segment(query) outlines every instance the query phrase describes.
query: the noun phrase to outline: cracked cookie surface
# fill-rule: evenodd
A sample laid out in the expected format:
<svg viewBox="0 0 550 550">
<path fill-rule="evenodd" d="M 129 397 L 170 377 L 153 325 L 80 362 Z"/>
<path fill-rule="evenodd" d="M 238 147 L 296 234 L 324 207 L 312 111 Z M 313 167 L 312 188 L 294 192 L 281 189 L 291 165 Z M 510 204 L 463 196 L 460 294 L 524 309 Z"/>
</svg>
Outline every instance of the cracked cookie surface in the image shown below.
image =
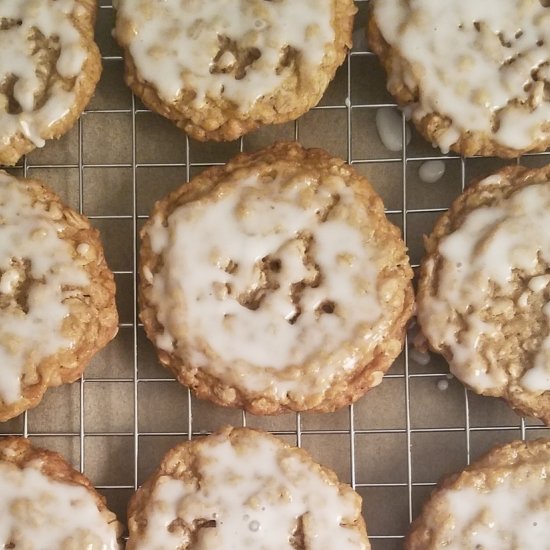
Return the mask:
<svg viewBox="0 0 550 550">
<path fill-rule="evenodd" d="M 0 7 L 0 165 L 14 165 L 21 156 L 45 144 L 45 140 L 60 137 L 71 128 L 91 98 L 101 73 L 101 64 L 99 51 L 94 41 L 94 25 L 97 6 L 96 0 L 20 0 L 16 2 L 1 2 Z"/>
<path fill-rule="evenodd" d="M 503 398 L 518 412 L 550 422 L 550 240 L 547 229 L 550 225 L 550 167 L 533 169 L 515 166 L 506 168 L 469 186 L 437 222 L 431 235 L 425 239 L 427 253 L 422 263 L 417 300 L 418 320 L 431 347 L 445 356 L 454 375 L 476 393 Z"/>
<path fill-rule="evenodd" d="M 38 404 L 47 388 L 74 381 L 79 378 L 91 357 L 114 337 L 118 329 L 118 318 L 114 298 L 115 288 L 113 275 L 106 264 L 98 231 L 92 228 L 88 220 L 63 204 L 60 198 L 38 181 L 31 179 L 19 180 L 0 170 L 0 421 L 5 421 Z"/>
<path fill-rule="evenodd" d="M 374 0 L 371 4 L 371 14 L 368 31 L 371 48 L 378 55 L 388 74 L 388 89 L 411 118 L 422 135 L 445 153 L 452 150 L 466 156 L 474 155 L 516 157 L 526 152 L 543 151 L 550 145 L 550 5 L 544 0 L 512 0 L 505 2 L 498 0 L 455 0 L 448 2 L 433 0 Z"/>
<path fill-rule="evenodd" d="M 276 550 L 320 550 L 330 548 L 345 550 L 370 550 L 364 521 L 361 515 L 361 497 L 347 485 L 339 482 L 335 473 L 315 463 L 308 453 L 301 449 L 291 447 L 270 434 L 246 428 L 225 428 L 209 436 L 180 444 L 166 454 L 159 468 L 130 500 L 128 550 L 155 548 L 177 548 L 183 550 L 229 548 Z"/>
<path fill-rule="evenodd" d="M 139 0 L 118 0 L 116 37 L 124 52 L 127 83 L 149 108 L 171 120 L 193 138 L 201 140 L 233 140 L 265 124 L 280 123 L 295 119 L 317 104 L 351 45 L 352 24 L 356 9 L 352 0 L 279 0 L 275 2 L 263 0 L 166 0 L 162 3 Z"/>
<path fill-rule="evenodd" d="M 11 437 L 0 439 L 0 547 L 8 549 L 40 550 L 46 548 L 65 550 L 118 550 L 122 547 L 117 540 L 122 530 L 114 514 L 107 509 L 104 498 L 94 489 L 89 480 L 70 466 L 59 454 L 32 446 L 27 439 Z"/>
<path fill-rule="evenodd" d="M 223 167 L 207 170 L 157 203 L 141 233 L 140 268 L 140 314 L 149 338 L 155 344 L 161 362 L 200 397 L 225 405 L 242 407 L 257 414 L 273 414 L 289 410 L 331 411 L 350 403 L 381 382 L 384 373 L 401 350 L 405 326 L 413 308 L 412 273 L 399 230 L 386 219 L 382 202 L 369 183 L 343 162 L 320 150 L 306 150 L 296 143 L 282 143 L 256 153 L 240 155 Z"/>
</svg>

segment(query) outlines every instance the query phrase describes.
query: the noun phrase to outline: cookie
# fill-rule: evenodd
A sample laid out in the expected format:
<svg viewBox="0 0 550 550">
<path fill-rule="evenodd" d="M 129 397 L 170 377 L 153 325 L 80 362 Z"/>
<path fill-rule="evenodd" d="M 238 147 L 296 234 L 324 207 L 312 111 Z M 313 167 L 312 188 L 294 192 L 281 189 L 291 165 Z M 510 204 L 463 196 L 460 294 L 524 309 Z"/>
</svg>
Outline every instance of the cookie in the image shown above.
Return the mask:
<svg viewBox="0 0 550 550">
<path fill-rule="evenodd" d="M 0 440 L 0 547 L 30 550 L 50 549 L 69 550 L 83 549 L 94 550 L 118 550 L 122 547 L 117 540 L 121 533 L 121 527 L 114 514 L 107 509 L 104 498 L 95 490 L 88 479 L 74 469 L 57 453 L 33 447 L 27 439 L 11 437 Z"/>
<path fill-rule="evenodd" d="M 361 497 L 347 485 L 339 482 L 334 472 L 316 463 L 306 451 L 289 446 L 270 434 L 246 428 L 225 428 L 212 435 L 180 444 L 167 453 L 160 466 L 131 499 L 129 506 L 129 529 L 128 550 L 151 548 L 178 549 L 259 548 L 270 550 L 289 548 L 317 550 L 331 548 L 345 550 L 370 550 L 364 521 L 361 515 Z"/>
<path fill-rule="evenodd" d="M 413 309 L 412 272 L 399 229 L 388 222 L 381 199 L 367 181 L 342 161 L 319 149 L 304 150 L 298 143 L 281 143 L 256 153 L 239 155 L 225 166 L 210 168 L 157 203 L 141 232 L 140 269 L 140 313 L 147 335 L 157 348 L 160 361 L 199 396 L 223 405 L 241 407 L 255 414 L 274 414 L 289 410 L 331 411 L 354 401 L 382 381 L 383 375 L 402 348 L 405 326 Z"/>
<path fill-rule="evenodd" d="M 158 2 L 135 0 L 118 0 L 116 38 L 124 51 L 126 83 L 147 107 L 169 119 L 190 136 L 199 140 L 233 140 L 265 124 L 282 123 L 296 119 L 318 103 L 351 45 L 353 18 L 356 11 L 353 0 L 312 0 L 267 2 L 263 0 L 189 0 L 183 3 L 179 0 L 165 0 L 161 6 Z"/>
<path fill-rule="evenodd" d="M 47 388 L 74 381 L 79 378 L 94 353 L 106 345 L 117 334 L 118 320 L 114 297 L 115 288 L 113 275 L 106 264 L 98 231 L 92 228 L 88 220 L 63 204 L 60 198 L 38 181 L 31 179 L 19 180 L 0 170 L 0 421 L 5 421 L 38 404 Z"/>
<path fill-rule="evenodd" d="M 550 440 L 518 441 L 495 448 L 461 472 L 448 477 L 439 484 L 425 505 L 420 516 L 414 521 L 406 538 L 405 550 L 432 550 L 444 548 L 451 550 L 474 549 L 489 549 L 510 550 L 520 548 L 546 550 L 550 549 L 550 483 L 548 476 L 550 465 Z"/>
<path fill-rule="evenodd" d="M 544 151 L 550 144 L 550 9 L 544 0 L 454 0 L 443 2 L 432 0 L 373 0 L 368 30 L 370 47 L 379 57 L 388 75 L 388 89 L 411 118 L 422 135 L 445 153 L 451 150 L 466 156 L 475 155 L 515 157 L 527 152 Z"/>
<path fill-rule="evenodd" d="M 0 3 L 0 165 L 14 165 L 20 157 L 38 147 L 43 147 L 46 140 L 60 137 L 70 130 L 91 98 L 101 73 L 100 53 L 94 41 L 94 27 L 97 0 L 19 0 Z"/>
<path fill-rule="evenodd" d="M 454 375 L 476 393 L 504 398 L 517 412 L 550 422 L 550 239 L 545 228 L 550 226 L 550 166 L 532 170 L 512 165 L 470 186 L 438 221 L 431 235 L 425 239 L 427 253 L 422 263 L 417 301 L 418 319 L 431 348 L 445 356 Z"/>
</svg>

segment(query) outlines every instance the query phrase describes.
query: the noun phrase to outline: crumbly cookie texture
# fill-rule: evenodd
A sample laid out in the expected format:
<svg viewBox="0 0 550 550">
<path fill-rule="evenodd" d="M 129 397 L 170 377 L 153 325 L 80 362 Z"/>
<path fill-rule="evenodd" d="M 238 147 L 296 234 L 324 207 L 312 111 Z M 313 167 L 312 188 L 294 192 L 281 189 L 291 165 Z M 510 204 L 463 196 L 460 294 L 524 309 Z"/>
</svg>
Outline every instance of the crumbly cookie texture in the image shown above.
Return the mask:
<svg viewBox="0 0 550 550">
<path fill-rule="evenodd" d="M 171 120 L 193 138 L 200 140 L 233 140 L 262 125 L 286 122 L 297 118 L 317 104 L 351 45 L 353 18 L 356 11 L 353 0 L 279 0 L 273 3 L 261 0 L 165 0 L 161 5 L 139 0 L 118 0 L 116 37 L 124 52 L 127 83 L 149 108 Z"/>
<path fill-rule="evenodd" d="M 114 297 L 115 291 L 114 277 L 106 264 L 98 231 L 92 228 L 88 220 L 63 204 L 60 198 L 38 181 L 31 179 L 17 179 L 0 170 L 0 421 L 5 421 L 38 404 L 47 388 L 74 381 L 79 378 L 93 354 L 107 344 L 117 334 L 118 320 Z"/>
<path fill-rule="evenodd" d="M 212 435 L 178 445 L 166 454 L 159 468 L 131 499 L 129 506 L 129 529 L 128 550 L 137 550 L 153 548 L 190 550 L 194 549 L 211 550 L 236 546 L 244 550 L 261 548 L 265 550 L 295 549 L 323 550 L 331 547 L 346 550 L 370 550 L 364 521 L 361 515 L 361 497 L 347 485 L 339 482 L 334 472 L 315 463 L 308 453 L 301 449 L 291 447 L 270 434 L 246 428 L 225 428 Z"/>
<path fill-rule="evenodd" d="M 446 3 L 436 0 L 373 0 L 368 32 L 371 48 L 379 55 L 388 75 L 388 89 L 411 118 L 422 135 L 446 154 L 450 149 L 466 156 L 475 155 L 514 157 L 527 152 L 544 151 L 550 144 L 550 9 L 544 0 L 454 0 Z"/>
<path fill-rule="evenodd" d="M 73 126 L 92 96 L 101 73 L 100 51 L 94 41 L 94 27 L 97 0 L 20 0 L 0 3 L 0 165 L 14 165 L 20 157 L 38 147 L 44 146 L 46 140 L 62 136 Z"/>
<path fill-rule="evenodd" d="M 420 516 L 413 522 L 405 542 L 406 550 L 433 550 L 437 549 L 460 550 L 489 548 L 503 550 L 513 550 L 519 548 L 545 550 L 550 549 L 550 483 L 547 476 L 550 466 L 550 440 L 518 441 L 495 448 L 461 472 L 448 477 L 441 482 L 426 503 Z"/>
<path fill-rule="evenodd" d="M 75 470 L 57 453 L 33 447 L 27 439 L 11 437 L 0 440 L 0 547 L 10 549 L 40 550 L 46 548 L 65 550 L 118 550 L 122 548 L 118 540 L 122 530 L 114 514 L 106 508 L 104 499 L 92 486 L 89 480 Z"/>
<path fill-rule="evenodd" d="M 475 392 L 485 395 L 502 397 L 518 412 L 550 422 L 550 240 L 547 229 L 550 225 L 550 167 L 532 170 L 516 166 L 506 168 L 470 186 L 438 221 L 431 235 L 425 239 L 427 254 L 422 263 L 417 301 L 418 319 L 431 347 L 445 356 L 454 375 Z"/>
<path fill-rule="evenodd" d="M 381 199 L 367 181 L 342 161 L 319 149 L 304 150 L 298 143 L 281 143 L 253 154 L 242 154 L 223 167 L 210 168 L 157 203 L 141 233 L 140 292 L 141 318 L 148 336 L 155 345 L 161 362 L 184 384 L 191 387 L 197 395 L 222 405 L 242 407 L 256 414 L 274 414 L 289 410 L 331 411 L 354 401 L 382 381 L 383 375 L 402 348 L 405 326 L 413 309 L 412 272 L 399 229 L 388 222 Z"/>
</svg>

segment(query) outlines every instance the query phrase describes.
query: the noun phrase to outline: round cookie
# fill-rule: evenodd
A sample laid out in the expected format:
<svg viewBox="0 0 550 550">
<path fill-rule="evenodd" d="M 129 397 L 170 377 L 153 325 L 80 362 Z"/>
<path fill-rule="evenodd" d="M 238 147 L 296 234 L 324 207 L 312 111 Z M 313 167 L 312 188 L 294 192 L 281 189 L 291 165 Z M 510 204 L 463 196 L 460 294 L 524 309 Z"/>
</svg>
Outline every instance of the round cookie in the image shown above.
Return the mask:
<svg viewBox="0 0 550 550">
<path fill-rule="evenodd" d="M 544 151 L 550 144 L 550 7 L 542 0 L 454 0 L 443 2 L 435 0 L 373 0 L 368 30 L 370 46 L 380 58 L 388 75 L 388 89 L 411 118 L 422 135 L 445 153 L 451 150 L 466 156 L 477 155 L 515 157 L 527 152 Z"/>
<path fill-rule="evenodd" d="M 72 127 L 91 98 L 101 73 L 100 53 L 94 41 L 94 27 L 97 0 L 19 0 L 0 3 L 0 165 L 14 165 L 20 157 L 38 147 L 44 146 L 46 140 L 60 137 Z"/>
<path fill-rule="evenodd" d="M 200 397 L 222 405 L 242 407 L 255 414 L 274 414 L 289 410 L 332 411 L 354 401 L 382 381 L 383 375 L 402 349 L 405 326 L 413 309 L 412 272 L 399 229 L 388 222 L 381 199 L 367 181 L 342 161 L 319 149 L 304 150 L 298 143 L 281 143 L 256 153 L 239 155 L 225 166 L 210 168 L 157 203 L 141 233 L 140 268 L 140 313 L 147 335 L 155 345 L 161 362 Z"/>
<path fill-rule="evenodd" d="M 47 388 L 74 381 L 79 378 L 94 353 L 106 345 L 117 334 L 118 320 L 114 297 L 115 288 L 113 275 L 106 264 L 98 231 L 92 228 L 88 220 L 63 204 L 60 198 L 38 181 L 31 179 L 19 180 L 0 170 L 0 421 L 5 421 L 38 404 Z"/>
<path fill-rule="evenodd" d="M 0 548 L 22 548 L 30 550 L 44 548 L 67 550 L 85 549 L 92 550 L 118 550 L 122 547 L 117 540 L 122 530 L 114 514 L 107 509 L 104 498 L 95 490 L 88 479 L 74 469 L 57 453 L 33 447 L 27 439 L 11 437 L 0 440 Z"/>
<path fill-rule="evenodd" d="M 229 548 L 276 550 L 286 548 L 370 550 L 364 521 L 361 515 L 361 497 L 347 485 L 339 482 L 334 472 L 317 464 L 305 450 L 291 447 L 268 433 L 245 428 L 225 428 L 212 435 L 180 444 L 168 452 L 158 469 L 133 496 L 129 505 L 129 529 L 128 550 L 155 548 L 187 550 Z"/>
<path fill-rule="evenodd" d="M 550 465 L 550 440 L 518 441 L 495 448 L 461 472 L 443 479 L 425 504 L 421 514 L 413 523 L 405 541 L 405 550 L 432 550 L 444 548 L 450 550 L 477 549 L 489 549 L 510 550 L 519 548 L 544 550 L 549 548 L 550 532 L 550 483 L 548 476 Z"/>
<path fill-rule="evenodd" d="M 550 167 L 531 170 L 516 165 L 504 169 L 470 186 L 438 221 L 431 235 L 425 239 L 427 253 L 422 263 L 417 299 L 418 319 L 431 348 L 445 356 L 454 375 L 476 393 L 503 398 L 518 412 L 550 422 L 550 238 L 546 229 L 550 224 Z"/>
<path fill-rule="evenodd" d="M 233 140 L 265 124 L 281 123 L 296 119 L 318 103 L 351 45 L 353 18 L 356 11 L 353 0 L 279 0 L 275 2 L 260 0 L 189 0 L 182 5 L 181 0 L 165 0 L 162 4 L 138 0 L 118 0 L 116 38 L 124 51 L 126 83 L 147 107 L 171 120 L 189 135 L 198 140 Z"/>
</svg>

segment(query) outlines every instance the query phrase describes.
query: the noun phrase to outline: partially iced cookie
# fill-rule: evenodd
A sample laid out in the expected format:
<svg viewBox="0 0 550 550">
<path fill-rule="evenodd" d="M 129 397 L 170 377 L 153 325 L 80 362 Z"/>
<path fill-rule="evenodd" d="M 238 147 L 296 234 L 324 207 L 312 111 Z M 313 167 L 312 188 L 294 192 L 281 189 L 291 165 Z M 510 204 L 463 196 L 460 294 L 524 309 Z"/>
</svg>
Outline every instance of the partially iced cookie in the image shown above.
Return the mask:
<svg viewBox="0 0 550 550">
<path fill-rule="evenodd" d="M 118 550 L 122 547 L 118 539 L 122 530 L 114 514 L 107 509 L 104 498 L 94 489 L 89 480 L 75 470 L 57 453 L 33 447 L 27 439 L 13 438 L 0 439 L 0 547 L 7 549 L 39 550 L 44 549 L 75 550 Z"/>
<path fill-rule="evenodd" d="M 13 165 L 25 154 L 37 147 L 43 147 L 46 140 L 62 136 L 73 126 L 92 96 L 101 73 L 100 53 L 94 41 L 94 25 L 97 6 L 96 0 L 20 0 L 0 2 L 0 164 Z"/>
<path fill-rule="evenodd" d="M 79 378 L 92 356 L 116 335 L 118 328 L 118 317 L 114 298 L 115 290 L 114 278 L 106 263 L 98 231 L 92 228 L 88 220 L 62 203 L 60 198 L 38 181 L 31 179 L 17 179 L 0 170 L 0 421 L 5 421 L 38 404 L 47 388 L 74 381 Z"/>
<path fill-rule="evenodd" d="M 265 124 L 280 123 L 295 119 L 317 104 L 351 45 L 353 18 L 356 11 L 353 0 L 280 0 L 271 2 L 263 0 L 166 0 L 160 3 L 149 0 L 118 0 L 116 37 L 124 52 L 127 83 L 148 107 L 169 119 L 195 139 L 204 140 L 233 140 Z"/>
<path fill-rule="evenodd" d="M 506 168 L 469 186 L 438 221 L 432 233 L 425 240 L 427 254 L 422 263 L 417 299 L 418 319 L 431 348 L 445 356 L 454 375 L 476 393 L 504 398 L 518 412 L 550 422 L 550 167 L 532 170 L 515 166 Z"/>
<path fill-rule="evenodd" d="M 544 151 L 550 144 L 550 6 L 543 0 L 416 0 L 372 0 L 368 33 L 370 45 L 380 58 L 388 75 L 388 89 L 411 118 L 422 135 L 445 153 L 452 150 L 465 155 L 496 155 L 504 157 L 515 157 L 527 152 Z"/>
<path fill-rule="evenodd" d="M 334 472 L 317 464 L 304 450 L 291 447 L 267 433 L 245 428 L 225 428 L 210 436 L 178 445 L 167 453 L 158 469 L 133 497 L 129 506 L 129 550 L 161 549 L 168 550 L 216 550 L 222 548 L 277 550 L 285 549 L 338 550 L 370 550 L 364 521 L 361 515 L 361 497 L 347 485 L 339 482 Z"/>
<path fill-rule="evenodd" d="M 550 546 L 550 483 L 548 476 L 550 465 L 550 441 L 541 439 L 533 441 L 519 441 L 496 447 L 462 471 L 443 479 L 427 501 L 419 517 L 414 521 L 406 538 L 405 550 L 440 550 L 498 549 L 502 550 L 527 549 L 548 550 Z"/>
</svg>

